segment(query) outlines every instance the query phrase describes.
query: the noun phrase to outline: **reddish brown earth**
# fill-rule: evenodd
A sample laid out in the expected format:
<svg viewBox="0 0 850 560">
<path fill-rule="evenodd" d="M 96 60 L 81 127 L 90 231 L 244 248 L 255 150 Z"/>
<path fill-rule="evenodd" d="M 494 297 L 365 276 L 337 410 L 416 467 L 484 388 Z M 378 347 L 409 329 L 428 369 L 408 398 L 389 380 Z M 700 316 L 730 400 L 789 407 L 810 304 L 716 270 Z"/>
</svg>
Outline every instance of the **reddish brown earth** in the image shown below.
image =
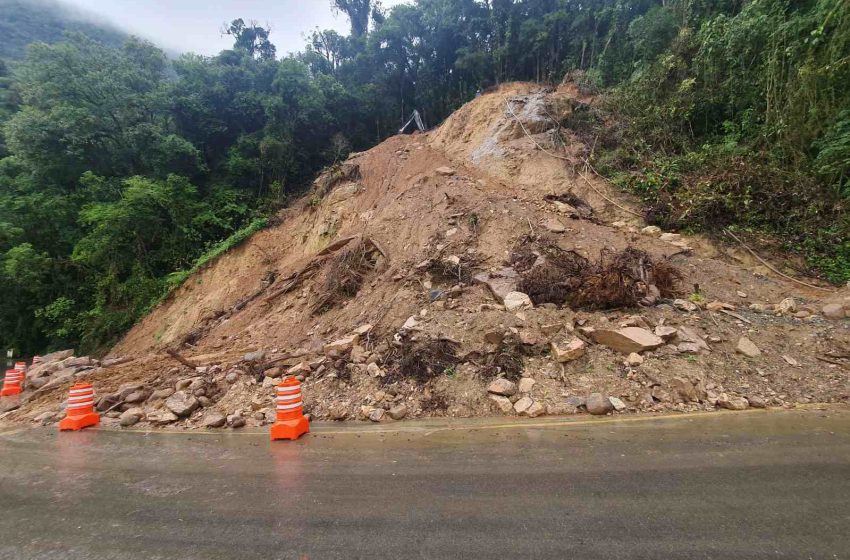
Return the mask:
<svg viewBox="0 0 850 560">
<path fill-rule="evenodd" d="M 346 162 L 358 166 L 360 176 L 338 181 L 327 194 L 319 188 L 280 214 L 278 224 L 260 232 L 195 275 L 128 333 L 108 356 L 131 358 L 125 364 L 82 372 L 102 396 L 117 391 L 122 384 L 137 383 L 150 390 L 173 388 L 179 379 L 200 376 L 209 404 L 174 425 L 196 427 L 211 410 L 245 416 L 249 425 L 262 425 L 270 414 L 272 390 L 242 359 L 247 352 L 264 351 L 264 361 L 297 353 L 284 367 L 304 362 L 306 408 L 316 419 L 343 416 L 362 419 L 362 413 L 405 405 L 408 417 L 435 415 L 467 416 L 503 414 L 488 397 L 484 364 L 495 347 L 484 340 L 485 334 L 500 333 L 527 341 L 523 375 L 536 380 L 528 396 L 553 415 L 577 412 L 566 398 L 597 393 L 622 399 L 628 412 L 713 409 L 722 393 L 776 406 L 813 402 L 847 402 L 850 336 L 847 319 L 826 319 L 820 312 L 826 303 L 848 304 L 849 289 L 815 290 L 780 278 L 739 247 L 719 246 L 703 238 L 685 237 L 690 251 L 639 231 L 644 227 L 636 201 L 584 169 L 583 159 L 589 148 L 568 131 L 566 148 L 554 146 L 552 115 L 563 116 L 577 103 L 588 103 L 569 86 L 546 92 L 531 84 L 510 84 L 466 104 L 438 128 L 426 134 L 393 137 Z M 594 312 L 544 306 L 509 312 L 482 285 L 440 281 L 416 266 L 429 259 L 475 255 L 480 270 L 500 269 L 519 240 L 526 235 L 541 236 L 595 261 L 603 250 L 642 249 L 658 260 L 668 258 L 685 273 L 681 288 L 685 300 L 697 284 L 704 298 L 701 309 L 687 313 L 668 304 Z M 643 364 L 629 367 L 625 356 L 593 343 L 583 358 L 561 365 L 549 355 L 548 344 L 574 339 L 577 327 L 613 328 L 635 314 L 651 326 L 690 327 L 710 348 L 697 354 L 682 353 L 670 344 L 644 354 Z M 383 253 L 355 296 L 319 314 L 313 312 L 329 261 L 324 261 L 289 292 L 273 297 L 323 250 L 352 235 L 373 240 Z M 446 337 L 459 343 L 460 362 L 424 384 L 405 378 L 391 384 L 366 372 L 368 361 L 386 370 L 394 336 L 412 315 L 419 325 L 400 345 Z M 57 408 L 66 395 L 66 384 L 25 397 L 21 408 L 5 415 L 7 420 L 29 420 Z M 358 364 L 333 356 L 322 361 L 323 346 L 369 323 L 373 330 L 360 341 Z M 593 219 L 571 219 L 543 197 L 566 193 L 578 196 L 593 208 Z M 776 305 L 785 298 L 794 298 L 799 316 L 751 311 L 750 304 Z M 752 359 L 734 351 L 741 335 L 752 339 L 762 354 Z M 195 373 L 163 352 L 172 349 L 207 370 Z M 147 425 L 145 414 L 162 410 L 164 400 L 153 398 L 142 404 L 141 426 Z M 704 303 L 715 301 L 728 302 L 739 317 L 705 309 Z M 682 380 L 699 388 L 700 398 L 690 400 L 681 396 Z M 432 290 L 454 291 L 431 303 Z M 562 233 L 549 232 L 552 219 L 564 226 Z"/>
</svg>

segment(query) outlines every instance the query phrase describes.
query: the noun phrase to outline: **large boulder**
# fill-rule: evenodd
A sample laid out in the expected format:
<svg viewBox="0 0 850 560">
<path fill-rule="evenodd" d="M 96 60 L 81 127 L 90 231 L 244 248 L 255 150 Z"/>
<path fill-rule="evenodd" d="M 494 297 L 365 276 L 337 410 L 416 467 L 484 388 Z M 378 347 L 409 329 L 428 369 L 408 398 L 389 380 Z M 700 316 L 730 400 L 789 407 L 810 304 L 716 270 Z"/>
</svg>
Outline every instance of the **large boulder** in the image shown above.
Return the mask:
<svg viewBox="0 0 850 560">
<path fill-rule="evenodd" d="M 592 393 L 587 398 L 585 405 L 589 413 L 593 415 L 604 415 L 613 411 L 614 407 L 609 398 L 605 397 L 600 393 Z"/>
<path fill-rule="evenodd" d="M 558 362 L 564 363 L 575 360 L 583 356 L 586 352 L 586 343 L 579 339 L 575 339 L 565 344 L 561 344 L 554 342 L 551 343 L 551 352 L 554 359 Z"/>
<path fill-rule="evenodd" d="M 177 391 L 165 400 L 165 406 L 178 417 L 187 417 L 199 407 L 200 403 L 197 398 L 184 391 Z"/>
<path fill-rule="evenodd" d="M 492 294 L 500 303 L 504 303 L 505 298 L 509 293 L 517 291 L 517 287 L 519 279 L 519 274 L 512 268 L 508 267 L 494 271 L 478 273 L 472 279 L 477 283 L 483 284 L 489 289 Z"/>
<path fill-rule="evenodd" d="M 593 331 L 592 336 L 595 341 L 616 351 L 624 354 L 637 353 L 658 348 L 664 344 L 664 340 L 660 337 L 645 329 L 638 327 L 628 327 L 615 330 L 599 329 Z"/>
</svg>

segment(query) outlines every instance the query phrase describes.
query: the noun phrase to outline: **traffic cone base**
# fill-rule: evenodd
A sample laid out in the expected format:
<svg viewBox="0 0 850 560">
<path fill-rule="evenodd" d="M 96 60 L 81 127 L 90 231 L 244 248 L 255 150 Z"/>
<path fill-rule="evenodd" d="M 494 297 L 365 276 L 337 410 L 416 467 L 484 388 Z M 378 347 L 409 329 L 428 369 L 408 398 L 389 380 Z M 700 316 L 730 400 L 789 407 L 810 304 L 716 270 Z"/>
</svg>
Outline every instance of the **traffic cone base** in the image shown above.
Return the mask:
<svg viewBox="0 0 850 560">
<path fill-rule="evenodd" d="M 20 386 L 11 386 L 5 387 L 0 392 L 0 397 L 11 396 L 20 394 L 21 392 Z"/>
<path fill-rule="evenodd" d="M 295 440 L 304 434 L 309 432 L 309 422 L 306 417 L 302 416 L 300 418 L 285 420 L 279 420 L 272 425 L 271 430 L 271 441 L 284 439 L 291 440 Z"/>
<path fill-rule="evenodd" d="M 60 431 L 78 431 L 84 428 L 99 425 L 100 421 L 100 416 L 96 413 L 89 413 L 79 416 L 68 416 L 59 422 L 59 427 Z"/>
</svg>

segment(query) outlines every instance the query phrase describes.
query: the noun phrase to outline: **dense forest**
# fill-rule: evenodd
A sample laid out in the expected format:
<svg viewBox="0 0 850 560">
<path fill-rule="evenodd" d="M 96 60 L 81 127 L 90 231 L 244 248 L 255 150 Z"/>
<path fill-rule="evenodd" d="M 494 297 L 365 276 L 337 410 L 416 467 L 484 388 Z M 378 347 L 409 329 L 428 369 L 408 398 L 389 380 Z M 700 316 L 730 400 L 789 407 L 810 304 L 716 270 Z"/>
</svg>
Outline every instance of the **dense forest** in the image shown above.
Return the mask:
<svg viewBox="0 0 850 560">
<path fill-rule="evenodd" d="M 840 283 L 850 279 L 850 12 L 847 0 L 423 0 L 385 10 L 371 0 L 334 0 L 333 7 L 350 18 L 350 35 L 315 29 L 301 52 L 279 59 L 268 29 L 237 19 L 227 25 L 234 46 L 211 58 L 190 54 L 171 60 L 152 44 L 132 37 L 116 48 L 102 38 L 71 32 L 59 43 L 33 42 L 22 60 L 0 64 L 0 307 L 0 343 L 29 353 L 67 344 L 91 351 L 106 347 L 199 266 L 266 224 L 268 217 L 302 191 L 319 169 L 392 135 L 414 107 L 434 126 L 480 89 L 513 79 L 557 83 L 571 73 L 585 90 L 600 93 L 604 103 L 563 123 L 592 139 L 591 160 L 599 171 L 646 200 L 649 221 L 678 229 L 718 232 L 727 227 L 772 235 L 787 251 L 802 255 L 810 272 Z M 17 15 L 2 13 L 5 25 Z"/>
</svg>

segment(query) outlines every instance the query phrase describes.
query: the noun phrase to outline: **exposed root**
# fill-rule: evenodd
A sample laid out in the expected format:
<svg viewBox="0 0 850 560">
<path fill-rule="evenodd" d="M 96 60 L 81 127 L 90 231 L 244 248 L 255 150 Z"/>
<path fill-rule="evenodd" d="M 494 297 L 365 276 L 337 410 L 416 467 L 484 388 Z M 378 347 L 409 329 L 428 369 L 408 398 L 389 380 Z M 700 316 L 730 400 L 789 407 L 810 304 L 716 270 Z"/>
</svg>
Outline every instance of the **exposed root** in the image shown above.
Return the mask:
<svg viewBox="0 0 850 560">
<path fill-rule="evenodd" d="M 471 284 L 473 278 L 480 270 L 480 264 L 483 260 L 476 254 L 464 253 L 461 257 L 450 257 L 440 258 L 432 260 L 424 270 L 428 272 L 434 280 L 438 282 L 455 284 L 460 283 Z"/>
<path fill-rule="evenodd" d="M 314 314 L 322 313 L 357 294 L 367 274 L 376 267 L 378 258 L 382 252 L 369 239 L 364 239 L 347 247 L 329 260 L 321 278 L 319 291 L 311 307 Z"/>
<path fill-rule="evenodd" d="M 395 348 L 386 358 L 387 368 L 387 374 L 382 380 L 384 384 L 389 384 L 397 381 L 412 380 L 420 384 L 424 384 L 453 368 L 460 362 L 457 353 L 460 346 L 457 342 L 443 338 L 418 342 L 408 343 L 399 348 Z"/>
</svg>

